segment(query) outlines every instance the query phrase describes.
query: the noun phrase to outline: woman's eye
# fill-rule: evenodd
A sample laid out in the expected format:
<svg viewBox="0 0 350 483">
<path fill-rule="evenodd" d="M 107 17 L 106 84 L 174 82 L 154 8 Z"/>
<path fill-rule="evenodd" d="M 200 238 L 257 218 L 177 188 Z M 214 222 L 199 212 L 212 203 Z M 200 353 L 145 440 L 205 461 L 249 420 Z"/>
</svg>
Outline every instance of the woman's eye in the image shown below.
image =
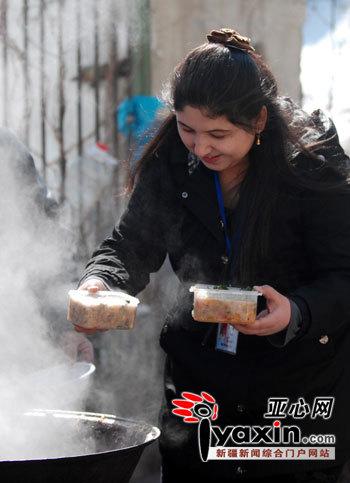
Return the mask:
<svg viewBox="0 0 350 483">
<path fill-rule="evenodd" d="M 183 132 L 191 134 L 195 133 L 195 131 L 187 127 L 180 125 L 180 128 Z M 212 134 L 211 132 L 210 136 L 213 138 L 218 139 L 222 139 L 226 136 L 224 135 Z"/>
<path fill-rule="evenodd" d="M 216 139 L 222 139 L 226 136 L 222 135 L 217 135 L 211 134 L 212 137 Z"/>
</svg>

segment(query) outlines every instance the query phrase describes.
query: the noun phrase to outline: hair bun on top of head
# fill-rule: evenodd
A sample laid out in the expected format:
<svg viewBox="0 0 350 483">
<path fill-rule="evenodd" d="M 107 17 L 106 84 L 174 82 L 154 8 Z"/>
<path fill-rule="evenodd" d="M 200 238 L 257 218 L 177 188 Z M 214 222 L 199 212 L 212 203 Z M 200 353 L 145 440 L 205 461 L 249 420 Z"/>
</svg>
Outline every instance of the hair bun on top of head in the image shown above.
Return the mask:
<svg viewBox="0 0 350 483">
<path fill-rule="evenodd" d="M 212 30 L 207 36 L 207 40 L 211 43 L 219 43 L 225 46 L 230 47 L 236 48 L 243 51 L 256 51 L 251 44 L 251 39 L 243 36 L 236 31 L 228 28 L 222 28 L 219 30 Z"/>
</svg>

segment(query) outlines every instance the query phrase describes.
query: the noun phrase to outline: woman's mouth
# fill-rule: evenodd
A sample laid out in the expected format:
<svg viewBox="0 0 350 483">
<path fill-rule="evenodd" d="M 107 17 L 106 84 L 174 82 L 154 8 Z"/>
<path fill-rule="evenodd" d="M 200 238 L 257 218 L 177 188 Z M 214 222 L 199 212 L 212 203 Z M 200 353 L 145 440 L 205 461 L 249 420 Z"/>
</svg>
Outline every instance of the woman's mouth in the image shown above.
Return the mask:
<svg viewBox="0 0 350 483">
<path fill-rule="evenodd" d="M 209 163 L 215 163 L 220 156 L 221 155 L 217 155 L 212 157 L 207 156 L 202 158 L 204 162 L 211 164 Z"/>
</svg>

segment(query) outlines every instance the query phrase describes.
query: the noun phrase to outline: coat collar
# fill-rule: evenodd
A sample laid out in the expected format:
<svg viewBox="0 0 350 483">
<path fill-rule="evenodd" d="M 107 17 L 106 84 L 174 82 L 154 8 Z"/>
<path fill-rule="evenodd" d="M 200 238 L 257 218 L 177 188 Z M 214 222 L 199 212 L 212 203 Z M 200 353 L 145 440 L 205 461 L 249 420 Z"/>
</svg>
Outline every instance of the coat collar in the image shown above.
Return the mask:
<svg viewBox="0 0 350 483">
<path fill-rule="evenodd" d="M 217 202 L 213 172 L 207 168 L 200 162 L 195 165 L 189 159 L 189 152 L 182 143 L 178 143 L 171 152 L 170 163 L 176 186 L 178 191 L 178 195 L 181 199 L 184 206 L 194 214 L 209 230 L 220 242 L 224 241 L 223 233 L 220 221 L 220 215 Z"/>
</svg>

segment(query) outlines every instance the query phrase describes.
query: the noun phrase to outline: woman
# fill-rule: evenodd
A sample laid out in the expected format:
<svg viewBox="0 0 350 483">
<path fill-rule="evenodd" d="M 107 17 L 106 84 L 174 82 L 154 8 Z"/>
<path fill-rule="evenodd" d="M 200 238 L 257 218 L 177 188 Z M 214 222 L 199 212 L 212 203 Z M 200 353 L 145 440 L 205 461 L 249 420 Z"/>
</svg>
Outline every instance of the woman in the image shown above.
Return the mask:
<svg viewBox="0 0 350 483">
<path fill-rule="evenodd" d="M 319 110 L 308 117 L 289 100 L 279 97 L 274 77 L 245 37 L 230 29 L 222 29 L 207 36 L 208 42 L 193 50 L 175 69 L 170 94 L 173 111 L 145 151 L 136 174 L 137 181 L 128 206 L 118 226 L 93 255 L 81 280 L 80 288 L 95 291 L 106 287 L 120 289 L 134 296 L 149 283 L 149 274 L 160 268 L 167 254 L 181 284 L 176 305 L 168 314 L 160 338 L 160 344 L 167 354 L 165 373 L 165 396 L 162 410 L 160 447 L 164 482 L 177 482 L 186 477 L 198 477 L 202 481 L 320 481 L 335 481 L 350 452 L 350 434 L 346 414 L 350 398 L 347 390 L 350 304 L 350 198 L 347 180 L 348 159 L 339 145 L 335 127 Z M 251 426 L 271 424 L 264 416 L 268 411 L 268 398 L 281 397 L 302 409 L 316 397 L 335 397 L 334 413 L 328 419 L 304 417 L 292 412 L 282 423 L 298 424 L 303 434 L 336 434 L 336 460 L 318 461 L 202 461 L 198 452 L 197 424 L 187 424 L 171 412 L 174 399 L 179 399 L 184 391 L 200 394 L 205 390 L 219 403 L 219 427 L 242 425 Z M 191 319 L 192 296 L 187 289 L 194 283 L 227 284 L 243 287 L 254 285 L 262 294 L 256 322 L 250 326 L 236 325 L 238 332 L 237 345 L 230 344 L 224 352 L 217 349 L 217 324 L 200 324 Z"/>
</svg>

